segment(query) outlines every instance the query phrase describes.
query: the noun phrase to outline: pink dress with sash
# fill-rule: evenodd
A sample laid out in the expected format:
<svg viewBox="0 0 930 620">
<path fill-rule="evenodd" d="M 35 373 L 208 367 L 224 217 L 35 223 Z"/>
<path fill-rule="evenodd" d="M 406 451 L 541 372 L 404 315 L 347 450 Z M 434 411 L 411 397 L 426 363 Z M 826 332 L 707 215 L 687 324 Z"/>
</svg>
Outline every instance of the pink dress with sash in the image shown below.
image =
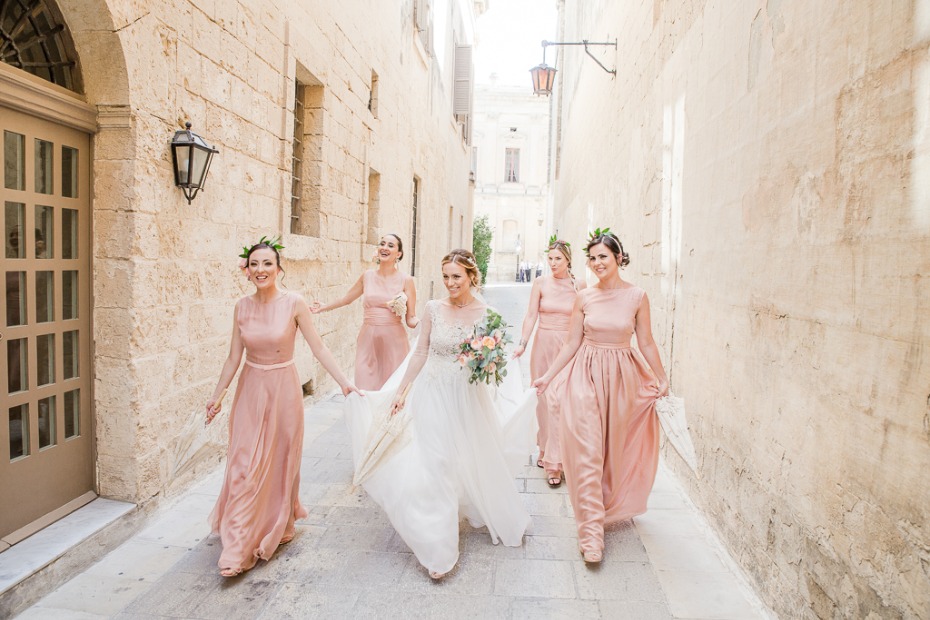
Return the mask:
<svg viewBox="0 0 930 620">
<path fill-rule="evenodd" d="M 576 355 L 560 376 L 565 381 L 561 423 L 562 459 L 582 550 L 603 551 L 605 524 L 627 520 L 646 511 L 647 499 L 654 483 L 659 457 L 659 422 L 654 408 L 659 386 L 641 354 L 630 346 L 637 313 L 645 293 L 641 288 L 601 289 L 593 286 L 580 292 L 584 317 L 584 339 Z"/>
<path fill-rule="evenodd" d="M 364 321 L 358 336 L 354 378 L 356 387 L 365 390 L 380 390 L 386 381 L 400 365 L 409 352 L 409 344 L 402 319 L 386 306 L 387 302 L 403 291 L 405 283 L 410 276 L 399 271 L 391 276 L 383 278 L 374 270 L 367 270 L 363 275 L 363 297 Z"/>
<path fill-rule="evenodd" d="M 229 442 L 224 483 L 209 519 L 213 533 L 219 533 L 223 547 L 218 564 L 220 568 L 250 569 L 259 558 L 269 560 L 283 538 L 294 534 L 296 520 L 308 515 L 298 498 L 304 425 L 303 395 L 293 356 L 297 328 L 296 315 L 298 303 L 305 303 L 298 294 L 285 293 L 270 303 L 262 303 L 246 296 L 237 302 L 237 321 L 245 348 L 245 358 L 229 417 Z"/>
<path fill-rule="evenodd" d="M 540 295 L 538 314 L 538 325 L 534 340 L 530 361 L 531 376 L 534 381 L 544 374 L 558 354 L 568 334 L 570 318 L 577 294 L 573 282 L 570 278 L 558 279 L 548 276 L 539 277 Z M 538 422 L 537 445 L 544 456 L 544 466 L 549 471 L 557 471 L 561 469 L 561 455 L 559 429 L 559 412 L 558 401 L 561 397 L 561 390 L 555 387 L 537 401 L 536 413 Z"/>
</svg>

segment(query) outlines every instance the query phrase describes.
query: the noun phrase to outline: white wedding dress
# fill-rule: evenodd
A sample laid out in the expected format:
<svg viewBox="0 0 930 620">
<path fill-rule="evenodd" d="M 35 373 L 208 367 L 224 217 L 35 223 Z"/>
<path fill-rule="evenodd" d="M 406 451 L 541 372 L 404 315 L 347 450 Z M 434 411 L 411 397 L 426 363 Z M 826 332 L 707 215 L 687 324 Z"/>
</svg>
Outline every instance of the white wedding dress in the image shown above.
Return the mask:
<svg viewBox="0 0 930 620">
<path fill-rule="evenodd" d="M 507 364 L 508 378 L 498 387 L 482 383 L 468 384 L 469 370 L 457 363 L 458 346 L 484 315 L 487 306 L 478 300 L 462 310 L 441 299 L 427 302 L 418 343 L 410 355 L 379 392 L 368 392 L 364 398 L 353 394 L 346 399 L 345 412 L 357 467 L 374 422 L 384 420 L 408 364 L 424 363 L 407 394 L 405 410 L 410 416 L 407 443 L 384 460 L 361 485 L 384 510 L 393 526 L 426 569 L 442 574 L 452 569 L 459 555 L 459 521 L 463 516 L 475 527 L 487 526 L 492 542 L 519 547 L 531 520 L 516 489 L 515 474 L 527 461 L 534 447 L 536 390 L 523 390 L 517 361 Z"/>
</svg>

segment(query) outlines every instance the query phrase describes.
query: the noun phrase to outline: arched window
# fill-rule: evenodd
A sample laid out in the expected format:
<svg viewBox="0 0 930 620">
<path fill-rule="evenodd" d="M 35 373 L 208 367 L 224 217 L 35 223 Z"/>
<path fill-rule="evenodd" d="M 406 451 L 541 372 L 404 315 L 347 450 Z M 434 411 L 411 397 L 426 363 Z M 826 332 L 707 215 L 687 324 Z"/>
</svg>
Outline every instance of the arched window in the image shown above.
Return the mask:
<svg viewBox="0 0 930 620">
<path fill-rule="evenodd" d="M 0 60 L 69 90 L 80 92 L 80 87 L 73 44 L 68 30 L 57 8 L 52 2 L 44 0 L 0 0 Z"/>
</svg>

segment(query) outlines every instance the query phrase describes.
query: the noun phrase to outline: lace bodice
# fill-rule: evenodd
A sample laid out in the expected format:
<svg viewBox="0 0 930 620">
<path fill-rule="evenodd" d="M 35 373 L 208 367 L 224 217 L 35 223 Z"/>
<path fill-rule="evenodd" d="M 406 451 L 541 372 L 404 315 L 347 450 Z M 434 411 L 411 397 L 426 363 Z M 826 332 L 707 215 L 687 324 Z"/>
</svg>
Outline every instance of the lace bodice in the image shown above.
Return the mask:
<svg viewBox="0 0 930 620">
<path fill-rule="evenodd" d="M 480 309 L 480 313 L 469 323 L 452 321 L 447 320 L 443 315 L 442 308 L 439 301 L 432 301 L 427 304 L 427 308 L 431 322 L 428 357 L 423 371 L 432 376 L 442 375 L 446 377 L 451 372 L 453 377 L 460 376 L 467 381 L 468 373 L 462 369 L 457 360 L 459 346 L 464 339 L 472 334 L 475 324 L 485 315 L 485 309 Z M 466 321 L 473 317 L 473 312 L 463 317 Z"/>
</svg>

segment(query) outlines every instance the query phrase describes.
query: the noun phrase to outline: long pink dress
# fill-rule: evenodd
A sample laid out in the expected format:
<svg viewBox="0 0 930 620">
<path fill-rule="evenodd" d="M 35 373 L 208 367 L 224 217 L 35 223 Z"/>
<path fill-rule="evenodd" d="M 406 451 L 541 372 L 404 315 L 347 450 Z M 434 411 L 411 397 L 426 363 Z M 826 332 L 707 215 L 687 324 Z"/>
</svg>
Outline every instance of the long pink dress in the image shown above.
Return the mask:
<svg viewBox="0 0 930 620">
<path fill-rule="evenodd" d="M 402 292 L 406 281 L 412 277 L 399 271 L 387 278 L 383 278 L 374 270 L 367 270 L 363 275 L 363 297 L 364 321 L 358 336 L 355 366 L 355 385 L 362 390 L 380 390 L 385 382 L 400 365 L 409 352 L 409 344 L 402 320 L 387 307 L 386 303 Z"/>
<path fill-rule="evenodd" d="M 540 293 L 538 323 L 530 361 L 531 376 L 534 381 L 544 374 L 558 354 L 568 334 L 570 318 L 577 294 L 573 281 L 569 278 L 558 279 L 551 276 L 544 276 L 539 279 Z M 562 391 L 555 387 L 537 401 L 536 415 L 538 424 L 537 445 L 544 456 L 544 465 L 548 471 L 557 471 L 561 469 L 561 456 L 559 426 L 560 410 L 558 404 Z"/>
<path fill-rule="evenodd" d="M 285 293 L 270 303 L 262 303 L 246 296 L 237 302 L 237 320 L 246 352 L 246 357 L 230 412 L 228 456 L 224 482 L 216 504 L 210 516 L 210 523 L 214 533 L 219 533 L 223 547 L 218 564 L 220 568 L 251 568 L 259 558 L 270 560 L 282 538 L 294 534 L 296 520 L 308 515 L 298 498 L 304 423 L 303 394 L 293 358 L 296 330 L 297 303 L 304 303 L 298 294 Z"/>
<path fill-rule="evenodd" d="M 635 325 L 635 318 L 645 293 L 641 288 L 604 289 L 593 287 L 580 292 L 584 317 L 584 339 L 576 355 L 566 368 L 564 394 L 561 422 L 562 440 L 562 458 L 582 550 L 602 551 L 604 546 L 604 525 L 629 519 L 646 511 L 647 499 L 654 483 L 659 457 L 659 424 L 655 409 L 658 387 L 654 376 L 642 357 L 630 344 Z"/>
</svg>

